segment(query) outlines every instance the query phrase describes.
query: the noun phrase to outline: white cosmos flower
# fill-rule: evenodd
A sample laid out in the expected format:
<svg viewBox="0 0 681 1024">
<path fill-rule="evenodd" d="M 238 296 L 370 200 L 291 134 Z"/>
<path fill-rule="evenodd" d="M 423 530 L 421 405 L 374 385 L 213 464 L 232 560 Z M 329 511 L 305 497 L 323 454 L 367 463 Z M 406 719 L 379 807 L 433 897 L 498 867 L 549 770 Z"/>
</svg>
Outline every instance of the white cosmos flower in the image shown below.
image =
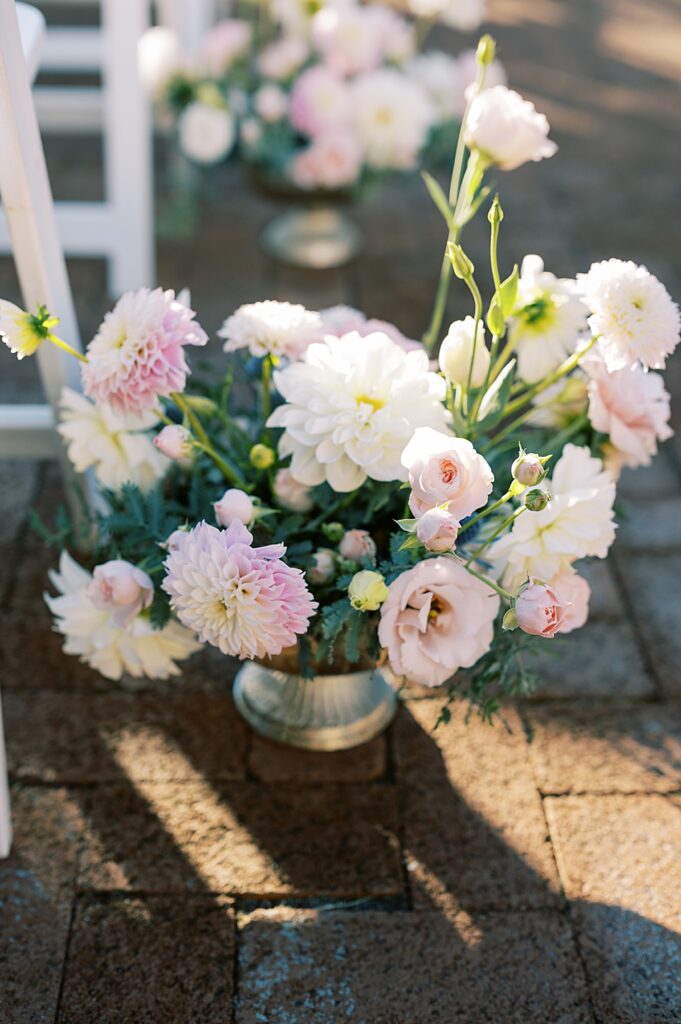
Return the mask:
<svg viewBox="0 0 681 1024">
<path fill-rule="evenodd" d="M 420 152 L 427 140 L 430 129 L 436 119 L 436 111 L 425 88 L 417 80 L 394 68 L 384 68 L 358 75 L 351 83 L 353 126 L 363 150 L 368 166 L 379 169 L 410 169 L 416 164 Z"/>
<path fill-rule="evenodd" d="M 519 377 L 527 383 L 536 383 L 552 372 L 575 349 L 578 338 L 586 329 L 587 310 L 580 298 L 575 281 L 559 278 L 544 270 L 543 260 L 538 255 L 528 255 L 523 259 L 518 287 L 518 297 L 509 333 L 517 356 Z"/>
<path fill-rule="evenodd" d="M 282 457 L 292 455 L 291 472 L 303 485 L 314 486 L 326 480 L 335 491 L 348 492 L 360 486 L 368 478 L 387 481 L 407 479 L 407 472 L 401 463 L 401 453 L 417 427 L 426 426 L 443 431 L 447 421 L 443 404 L 446 382 L 428 369 L 428 357 L 424 350 L 405 351 L 385 334 L 379 332 L 363 337 L 354 332 L 339 338 L 328 336 L 323 344 L 310 345 L 303 360 L 275 374 L 275 386 L 286 401 L 269 417 L 269 426 L 285 428 L 278 447 Z"/>
<path fill-rule="evenodd" d="M 183 152 L 189 159 L 201 164 L 215 164 L 226 158 L 233 148 L 236 138 L 236 127 L 234 117 L 226 108 L 196 101 L 188 105 L 180 116 L 178 123 L 179 144 Z"/>
<path fill-rule="evenodd" d="M 55 629 L 66 638 L 63 647 L 65 654 L 75 655 L 107 678 L 117 680 L 125 673 L 137 677 L 146 676 L 150 678 L 163 679 L 181 674 L 175 662 L 186 658 L 201 647 L 190 632 L 172 618 L 160 631 L 153 628 L 146 614 L 137 615 L 125 628 L 116 624 L 115 609 L 98 609 L 87 592 L 93 581 L 92 575 L 76 563 L 64 550 L 60 557 L 59 571 L 49 571 L 49 577 L 60 596 L 44 595 L 45 601 L 56 620 Z"/>
<path fill-rule="evenodd" d="M 117 413 L 109 405 L 96 405 L 83 395 L 69 388 L 64 388 L 61 395 L 59 432 L 66 444 L 69 458 L 77 472 L 81 473 L 92 468 L 98 481 L 107 489 L 118 490 L 128 481 L 147 491 L 161 478 L 168 467 L 168 460 L 157 448 L 147 431 L 159 423 L 158 417 L 151 412 L 141 414 Z"/>
<path fill-rule="evenodd" d="M 610 474 L 604 470 L 601 460 L 592 456 L 587 448 L 567 444 L 555 468 L 548 489 L 552 499 L 542 512 L 526 511 L 517 518 L 511 531 L 494 545 L 489 556 L 490 561 L 502 564 L 504 585 L 513 589 L 528 577 L 548 580 L 580 558 L 589 557 L 605 558 L 615 535 L 613 506 L 615 495 L 615 484 Z"/>
<path fill-rule="evenodd" d="M 584 300 L 591 313 L 589 325 L 593 335 L 600 335 L 599 347 L 605 359 L 607 369 L 611 372 L 640 363 L 647 368 L 663 368 L 667 359 L 679 342 L 681 319 L 678 307 L 673 301 L 663 284 L 644 267 L 618 258 L 592 264 L 588 274 L 578 275 L 577 281 L 583 291 Z"/>
<path fill-rule="evenodd" d="M 250 304 L 243 305 L 224 321 L 218 335 L 226 340 L 223 351 L 230 352 L 247 347 L 252 355 L 258 357 L 269 355 L 292 360 L 298 358 L 303 354 L 310 343 L 321 340 L 325 331 L 319 313 L 307 310 L 305 306 L 272 300 L 266 300 Z"/>
</svg>

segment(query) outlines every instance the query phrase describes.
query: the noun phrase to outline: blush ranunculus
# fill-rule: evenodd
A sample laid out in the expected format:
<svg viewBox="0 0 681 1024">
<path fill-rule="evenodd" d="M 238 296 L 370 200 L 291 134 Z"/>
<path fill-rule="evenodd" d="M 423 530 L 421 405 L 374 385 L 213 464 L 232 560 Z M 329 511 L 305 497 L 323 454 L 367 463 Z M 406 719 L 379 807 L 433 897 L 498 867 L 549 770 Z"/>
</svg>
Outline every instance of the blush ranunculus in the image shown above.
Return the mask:
<svg viewBox="0 0 681 1024">
<path fill-rule="evenodd" d="M 444 509 L 436 507 L 426 511 L 418 520 L 416 526 L 416 535 L 425 548 L 430 551 L 440 553 L 452 550 L 455 545 L 460 525 L 457 519 L 450 513 Z"/>
<path fill-rule="evenodd" d="M 402 465 L 408 470 L 412 493 L 409 500 L 409 506 L 414 516 L 419 517 L 429 509 L 446 504 L 449 512 L 460 521 L 485 504 L 492 490 L 494 478 L 491 468 L 468 440 L 447 435 L 428 427 L 417 428 L 402 454 Z"/>
<path fill-rule="evenodd" d="M 518 625 L 523 632 L 547 638 L 553 638 L 561 629 L 565 613 L 565 606 L 555 591 L 544 583 L 531 579 L 529 585 L 519 593 L 515 605 L 515 611 Z"/>
<path fill-rule="evenodd" d="M 390 585 L 388 596 L 382 607 L 378 642 L 387 650 L 391 667 L 396 674 L 407 677 L 413 682 L 429 686 L 441 685 L 459 669 L 471 667 L 488 651 L 493 641 L 494 623 L 499 607 L 499 598 L 488 586 L 467 572 L 461 564 L 452 558 L 443 556 L 424 560 L 402 574 Z"/>
<path fill-rule="evenodd" d="M 349 122 L 351 110 L 349 88 L 343 79 L 328 68 L 322 65 L 316 65 L 302 72 L 296 81 L 291 93 L 289 112 L 293 127 L 304 134 L 311 137 L 346 126 Z"/>
<path fill-rule="evenodd" d="M 571 569 L 565 569 L 549 580 L 549 586 L 564 607 L 563 616 L 557 632 L 561 634 L 566 634 L 582 627 L 587 622 L 591 589 L 586 579 Z"/>
<path fill-rule="evenodd" d="M 289 167 L 290 178 L 301 189 L 341 189 L 354 183 L 360 175 L 362 164 L 362 154 L 360 146 L 351 132 L 343 129 L 335 129 L 315 137 L 310 145 L 295 156 Z"/>
</svg>

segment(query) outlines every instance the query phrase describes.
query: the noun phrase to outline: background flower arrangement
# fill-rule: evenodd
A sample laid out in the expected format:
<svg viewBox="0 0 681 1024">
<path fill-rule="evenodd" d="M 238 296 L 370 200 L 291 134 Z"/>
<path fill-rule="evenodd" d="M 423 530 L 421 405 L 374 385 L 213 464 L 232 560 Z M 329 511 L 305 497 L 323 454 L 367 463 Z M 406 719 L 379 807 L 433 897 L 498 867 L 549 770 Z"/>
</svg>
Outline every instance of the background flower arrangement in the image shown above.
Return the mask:
<svg viewBox="0 0 681 1024">
<path fill-rule="evenodd" d="M 589 588 L 575 567 L 581 558 L 605 557 L 615 534 L 615 485 L 620 466 L 646 465 L 669 432 L 669 397 L 657 372 L 679 341 L 680 313 L 664 288 L 645 268 L 616 259 L 598 263 L 572 281 L 558 280 L 533 256 L 502 278 L 496 253 L 504 212 L 483 181 L 490 168 L 508 169 L 553 155 L 546 119 L 503 85 L 481 91 L 494 46 L 487 37 L 479 45 L 478 76 L 463 119 L 448 196 L 429 178 L 428 187 L 447 224 L 447 250 L 432 316 L 422 344 L 347 307 L 315 312 L 285 303 L 265 302 L 243 306 L 224 321 L 227 373 L 187 390 L 186 348 L 207 342 L 184 298 L 159 290 L 124 296 L 91 341 L 83 371 L 85 397 L 66 394 L 62 431 L 77 468 L 93 467 L 107 504 L 98 515 L 94 573 L 81 569 L 65 551 L 52 581 L 60 596 L 47 596 L 67 649 L 113 679 L 127 672 L 162 677 L 178 672 L 176 663 L 206 641 L 237 657 L 263 659 L 288 653 L 302 673 L 387 659 L 395 674 L 432 687 L 467 669 L 453 687 L 489 715 L 500 696 L 531 684 L 518 654 L 529 638 L 543 642 L 582 626 L 588 615 Z M 2 338 L 21 358 L 46 341 L 64 346 L 46 309 L 31 315 L 5 302 L 0 308 Z M 484 203 L 488 208 L 493 295 L 484 303 L 460 234 Z M 470 291 L 473 314 L 443 330 L 444 303 L 452 272 Z M 258 402 L 244 401 L 254 359 Z"/>
<path fill-rule="evenodd" d="M 355 191 L 390 173 L 413 171 L 425 160 L 432 162 L 451 152 L 458 122 L 465 108 L 465 91 L 475 79 L 474 50 L 455 57 L 440 51 L 420 52 L 431 24 L 437 18 L 466 30 L 477 27 L 483 14 L 480 2 L 437 4 L 416 0 L 410 18 L 385 5 L 346 0 L 319 5 L 283 0 L 259 7 L 258 20 L 227 19 L 209 32 L 198 55 L 192 60 L 182 55 L 169 31 L 155 28 L 146 40 L 142 61 L 159 104 L 176 119 L 179 147 L 191 161 L 211 165 L 225 159 L 237 144 L 244 160 L 254 168 L 261 183 L 269 188 L 328 193 Z M 504 82 L 503 69 L 495 65 L 487 81 Z"/>
</svg>

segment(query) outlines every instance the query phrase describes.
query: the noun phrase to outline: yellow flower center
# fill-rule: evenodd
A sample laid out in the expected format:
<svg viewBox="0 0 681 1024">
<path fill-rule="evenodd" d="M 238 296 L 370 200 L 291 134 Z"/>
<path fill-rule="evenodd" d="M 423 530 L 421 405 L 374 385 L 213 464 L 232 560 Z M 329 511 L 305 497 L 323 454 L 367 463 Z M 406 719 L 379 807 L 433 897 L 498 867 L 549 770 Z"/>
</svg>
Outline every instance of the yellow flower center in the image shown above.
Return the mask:
<svg viewBox="0 0 681 1024">
<path fill-rule="evenodd" d="M 380 410 L 386 404 L 382 399 L 369 396 L 365 394 L 361 394 L 356 397 L 356 401 L 358 405 L 365 404 L 370 406 L 374 412 Z"/>
</svg>

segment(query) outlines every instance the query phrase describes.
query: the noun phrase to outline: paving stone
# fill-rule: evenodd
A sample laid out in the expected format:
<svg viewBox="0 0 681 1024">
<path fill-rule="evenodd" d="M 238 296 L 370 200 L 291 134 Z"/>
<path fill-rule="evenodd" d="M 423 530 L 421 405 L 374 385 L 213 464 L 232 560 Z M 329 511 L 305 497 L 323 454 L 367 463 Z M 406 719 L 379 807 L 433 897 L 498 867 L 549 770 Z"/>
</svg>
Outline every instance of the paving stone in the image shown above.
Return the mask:
<svg viewBox="0 0 681 1024">
<path fill-rule="evenodd" d="M 16 544 L 18 536 L 25 521 L 37 480 L 38 468 L 35 463 L 19 460 L 0 460 L 0 598 L 5 593 L 15 568 Z"/>
<path fill-rule="evenodd" d="M 244 778 L 247 730 L 228 695 L 188 693 L 154 695 L 118 693 L 87 694 L 41 690 L 10 691 L 4 698 L 9 770 L 17 778 L 50 782 L 83 783 L 118 780 L 124 778 L 171 782 L 205 778 Z"/>
<path fill-rule="evenodd" d="M 582 956 L 584 960 L 597 1019 L 608 1024 L 671 1024 L 681 1017 L 681 806 L 660 795 L 549 798 L 545 801 L 562 881 L 570 901 Z"/>
<path fill-rule="evenodd" d="M 254 734 L 251 741 L 248 760 L 249 771 L 258 779 L 267 783 L 287 782 L 318 783 L 337 782 L 341 783 L 368 782 L 385 776 L 387 747 L 385 735 L 381 735 L 362 745 L 345 751 L 321 752 L 300 750 L 266 740 Z"/>
<path fill-rule="evenodd" d="M 439 908 L 491 910 L 552 907 L 560 904 L 557 877 L 542 807 L 532 774 L 523 727 L 514 711 L 504 711 L 504 720 L 491 727 L 472 717 L 467 726 L 460 708 L 451 723 L 432 732 L 439 709 L 434 701 L 414 701 L 399 713 L 395 726 L 395 769 L 403 793 L 405 857 L 411 885 L 413 906 L 420 910 Z"/>
<path fill-rule="evenodd" d="M 464 914 L 310 912 L 278 909 L 257 911 L 242 921 L 239 949 L 239 991 L 235 1024 L 340 1024 L 454 1024 L 529 1024 L 534 1021 L 561 1024 L 591 1024 L 583 976 L 568 923 L 558 913 L 537 913 L 481 915 L 473 919 Z"/>
<path fill-rule="evenodd" d="M 633 628 L 629 623 L 618 623 L 590 621 L 580 630 L 550 642 L 540 654 L 526 658 L 526 665 L 538 681 L 531 695 L 532 699 L 577 697 L 610 698 L 638 697 L 643 698 L 653 696 L 656 691 L 654 683 L 647 673 Z"/>
<path fill-rule="evenodd" d="M 657 499 L 653 502 L 643 501 L 635 503 L 627 502 L 624 507 L 625 511 L 617 533 L 617 543 L 618 547 L 644 552 L 681 549 L 681 496 L 675 496 Z"/>
<path fill-rule="evenodd" d="M 589 605 L 589 615 L 590 621 L 597 619 L 608 619 L 615 620 L 624 618 L 625 610 L 622 601 L 609 561 L 605 559 L 589 559 L 577 563 L 576 567 L 580 575 L 587 580 L 591 588 L 591 595 Z"/>
<path fill-rule="evenodd" d="M 670 792 L 681 788 L 681 709 L 673 705 L 619 706 L 571 703 L 528 708 L 527 714 L 533 734 L 530 750 L 540 788 L 545 793 Z"/>
<path fill-rule="evenodd" d="M 399 895 L 403 889 L 397 836 L 397 802 L 392 785 L 306 787 L 299 785 L 263 787 L 255 784 L 191 783 L 179 785 L 137 782 L 135 786 L 101 786 L 92 794 L 82 795 L 88 826 L 79 883 L 83 889 L 126 890 L 151 893 L 201 889 L 261 897 L 286 896 L 348 898 Z"/>
<path fill-rule="evenodd" d="M 657 556 L 633 554 L 618 555 L 618 562 L 643 639 L 649 649 L 657 678 L 664 692 L 674 695 L 681 695 L 681 631 L 678 626 L 681 619 L 681 554 L 672 553 Z"/>
<path fill-rule="evenodd" d="M 628 514 L 631 499 L 655 501 L 665 498 L 677 496 L 681 490 L 681 482 L 675 468 L 663 449 L 648 467 L 642 467 L 635 470 L 625 469 L 618 482 L 618 496 L 628 499 L 624 507 Z"/>
<path fill-rule="evenodd" d="M 98 1020 L 110 1024 L 157 1024 L 230 1024 L 232 1017 L 233 963 L 234 953 L 233 919 L 229 900 L 219 896 L 176 894 L 172 896 L 152 896 L 144 898 L 79 899 L 74 920 L 57 1024 L 91 1024 Z"/>
<path fill-rule="evenodd" d="M 75 877 L 79 822 L 77 808 L 64 790 L 13 787 L 11 796 L 14 833 L 13 847 L 9 857 L 0 861 L 0 975 L 1 981 L 0 1018 L 10 1024 L 28 1024 L 53 1020 L 59 991 L 69 926 L 73 885 Z"/>
</svg>

